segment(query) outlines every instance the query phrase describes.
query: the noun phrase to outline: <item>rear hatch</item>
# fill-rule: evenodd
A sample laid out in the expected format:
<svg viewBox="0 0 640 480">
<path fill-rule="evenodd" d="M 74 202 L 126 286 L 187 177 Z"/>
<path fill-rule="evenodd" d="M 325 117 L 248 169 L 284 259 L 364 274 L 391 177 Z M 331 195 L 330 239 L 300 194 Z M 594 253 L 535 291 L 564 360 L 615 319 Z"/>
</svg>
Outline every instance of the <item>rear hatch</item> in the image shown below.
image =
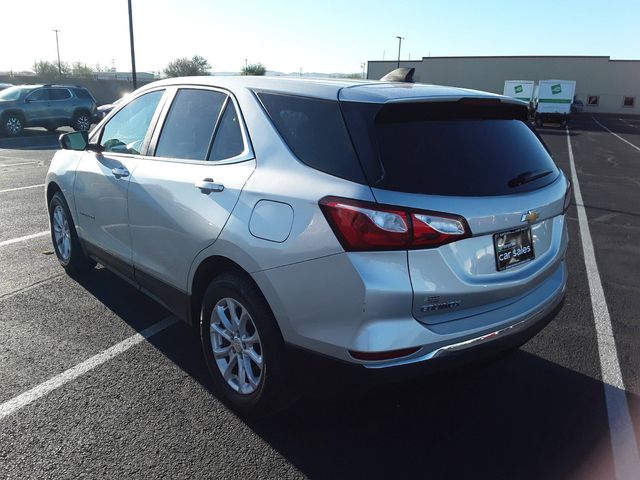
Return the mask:
<svg viewBox="0 0 640 480">
<path fill-rule="evenodd" d="M 413 313 L 417 319 L 428 324 L 435 324 L 488 312 L 518 302 L 559 268 L 566 244 L 566 231 L 563 215 L 568 184 L 539 138 L 526 122 L 527 108 L 522 103 L 496 98 L 467 98 L 409 101 L 380 104 L 342 101 L 343 112 L 362 165 L 376 200 L 382 204 L 407 208 L 413 223 L 428 221 L 433 228 L 450 228 L 450 219 L 463 217 L 456 228 L 465 228 L 458 240 L 450 237 L 442 244 L 427 248 L 420 246 L 408 249 L 408 263 L 414 295 Z"/>
</svg>

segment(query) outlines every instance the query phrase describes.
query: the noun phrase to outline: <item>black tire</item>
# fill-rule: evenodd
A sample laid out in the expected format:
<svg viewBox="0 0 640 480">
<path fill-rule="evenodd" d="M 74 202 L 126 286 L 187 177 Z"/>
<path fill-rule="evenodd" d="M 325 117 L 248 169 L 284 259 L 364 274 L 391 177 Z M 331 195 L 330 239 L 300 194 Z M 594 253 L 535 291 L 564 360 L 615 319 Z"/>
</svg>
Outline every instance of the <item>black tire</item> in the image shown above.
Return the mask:
<svg viewBox="0 0 640 480">
<path fill-rule="evenodd" d="M 96 265 L 95 261 L 85 255 L 77 235 L 74 223 L 66 201 L 62 193 L 58 191 L 53 196 L 49 204 L 49 214 L 51 237 L 55 253 L 59 262 L 68 273 L 77 273 L 93 269 Z M 56 241 L 55 224 L 54 215 L 59 206 L 68 226 L 68 235 L 70 243 L 69 253 L 65 254 L 61 249 L 61 244 Z"/>
<path fill-rule="evenodd" d="M 24 119 L 21 114 L 17 113 L 7 113 L 2 118 L 2 130 L 7 136 L 14 137 L 20 136 L 24 128 Z"/>
<path fill-rule="evenodd" d="M 72 128 L 77 131 L 86 131 L 90 129 L 91 123 L 91 116 L 89 112 L 85 111 L 78 111 L 74 116 L 72 120 Z"/>
<path fill-rule="evenodd" d="M 271 309 L 259 290 L 252 281 L 239 273 L 231 272 L 223 274 L 212 281 L 206 291 L 203 298 L 200 321 L 200 334 L 204 357 L 213 380 L 215 390 L 232 408 L 245 417 L 258 418 L 274 413 L 291 404 L 297 397 L 292 385 L 291 378 L 287 366 L 285 345 Z M 263 364 L 259 384 L 252 393 L 239 393 L 226 381 L 214 358 L 211 335 L 212 313 L 217 303 L 226 298 L 231 298 L 240 304 L 249 314 L 259 336 L 260 350 Z"/>
</svg>

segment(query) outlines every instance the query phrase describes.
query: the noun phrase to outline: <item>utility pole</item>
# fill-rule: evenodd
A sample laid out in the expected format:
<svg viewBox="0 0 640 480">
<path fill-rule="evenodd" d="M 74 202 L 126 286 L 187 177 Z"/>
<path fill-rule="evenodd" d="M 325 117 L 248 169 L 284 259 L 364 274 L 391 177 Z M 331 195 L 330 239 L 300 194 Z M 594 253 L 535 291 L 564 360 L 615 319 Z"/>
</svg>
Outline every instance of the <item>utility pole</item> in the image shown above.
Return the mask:
<svg viewBox="0 0 640 480">
<path fill-rule="evenodd" d="M 61 68 L 60 53 L 59 48 L 58 33 L 61 31 L 58 29 L 51 30 L 55 32 L 56 40 L 57 55 L 58 63 L 59 76 L 61 79 L 62 75 Z"/>
<path fill-rule="evenodd" d="M 362 77 L 363 79 L 366 78 L 365 75 L 365 68 L 366 64 L 365 62 L 361 62 L 362 73 Z"/>
<path fill-rule="evenodd" d="M 247 73 L 248 67 L 248 59 L 245 58 L 245 69 L 244 74 L 245 76 L 249 73 Z"/>
<path fill-rule="evenodd" d="M 136 90 L 137 88 L 137 78 L 135 60 L 134 37 L 133 29 L 132 10 L 131 0 L 128 0 L 129 25 L 130 37 L 131 60 L 132 68 L 132 73 L 133 89 Z"/>
<path fill-rule="evenodd" d="M 399 41 L 398 52 L 397 66 L 399 69 L 400 65 L 401 45 L 402 40 L 406 39 L 405 38 L 400 36 L 396 36 L 396 37 Z"/>
</svg>

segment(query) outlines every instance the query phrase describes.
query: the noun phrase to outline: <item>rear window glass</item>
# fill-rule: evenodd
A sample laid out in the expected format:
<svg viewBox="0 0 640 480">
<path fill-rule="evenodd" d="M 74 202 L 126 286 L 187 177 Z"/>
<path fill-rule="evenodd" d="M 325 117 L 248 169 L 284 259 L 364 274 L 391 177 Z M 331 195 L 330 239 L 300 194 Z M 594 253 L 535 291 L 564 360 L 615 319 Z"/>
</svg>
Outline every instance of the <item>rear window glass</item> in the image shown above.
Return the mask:
<svg viewBox="0 0 640 480">
<path fill-rule="evenodd" d="M 81 99 L 92 100 L 93 100 L 92 96 L 91 95 L 87 90 L 83 89 L 76 89 L 75 92 L 76 96 Z"/>
<path fill-rule="evenodd" d="M 338 102 L 311 98 L 259 92 L 258 96 L 277 130 L 288 146 L 300 161 L 317 170 L 356 182 L 364 183 L 364 177 L 346 128 Z"/>
<path fill-rule="evenodd" d="M 165 157 L 194 160 L 205 160 L 207 156 L 216 123 L 227 96 L 221 92 L 197 89 L 180 89 L 176 95 L 162 130 L 155 153 L 159 157 Z"/>
<path fill-rule="evenodd" d="M 421 114 L 414 104 L 411 108 L 395 109 L 391 114 L 383 108 L 376 113 L 370 107 L 364 117 L 347 116 L 347 120 L 359 118 L 361 132 L 355 137 L 362 143 L 369 143 L 363 147 L 357 143 L 358 151 L 370 157 L 365 163 L 373 173 L 368 174 L 372 187 L 412 193 L 459 196 L 484 196 L 505 195 L 530 191 L 548 185 L 558 177 L 559 171 L 545 148 L 534 132 L 520 119 L 508 118 L 512 114 L 500 106 L 496 109 L 478 107 L 468 108 L 424 107 L 430 109 L 426 114 Z M 362 113 L 368 109 L 351 105 Z M 363 120 L 365 116 L 369 116 L 369 125 Z"/>
</svg>

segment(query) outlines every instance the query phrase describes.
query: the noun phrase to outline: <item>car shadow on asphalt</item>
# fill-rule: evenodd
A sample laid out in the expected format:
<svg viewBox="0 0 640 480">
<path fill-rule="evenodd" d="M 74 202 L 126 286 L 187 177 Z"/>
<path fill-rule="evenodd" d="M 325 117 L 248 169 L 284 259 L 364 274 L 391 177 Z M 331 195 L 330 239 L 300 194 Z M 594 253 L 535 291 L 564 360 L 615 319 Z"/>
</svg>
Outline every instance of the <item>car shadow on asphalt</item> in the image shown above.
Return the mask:
<svg viewBox="0 0 640 480">
<path fill-rule="evenodd" d="M 59 149 L 58 139 L 61 134 L 74 131 L 69 127 L 58 127 L 55 131 L 50 132 L 43 128 L 25 128 L 19 137 L 9 137 L 0 133 L 0 149 L 21 150 Z"/>
<path fill-rule="evenodd" d="M 351 387 L 342 381 L 335 388 L 328 384 L 323 394 L 318 388 L 303 390 L 303 396 L 297 403 L 273 417 L 258 421 L 246 421 L 247 425 L 304 474 L 312 478 L 397 478 L 411 475 L 426 478 L 557 479 L 576 478 L 608 478 L 612 471 L 606 412 L 601 382 L 521 350 L 498 360 L 414 380 L 405 383 Z M 85 289 L 139 332 L 169 314 L 164 309 L 104 268 L 75 278 Z M 177 324 L 147 341 L 214 395 L 195 330 L 184 324 Z"/>
</svg>

